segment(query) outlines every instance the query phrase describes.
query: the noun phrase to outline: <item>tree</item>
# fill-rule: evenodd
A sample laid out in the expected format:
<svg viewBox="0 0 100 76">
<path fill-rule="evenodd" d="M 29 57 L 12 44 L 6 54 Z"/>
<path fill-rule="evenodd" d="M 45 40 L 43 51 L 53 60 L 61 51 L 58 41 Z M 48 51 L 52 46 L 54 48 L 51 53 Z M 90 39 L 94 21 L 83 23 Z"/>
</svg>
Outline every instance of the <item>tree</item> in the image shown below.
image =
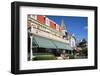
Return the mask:
<svg viewBox="0 0 100 76">
<path fill-rule="evenodd" d="M 83 49 L 80 51 L 80 55 L 82 55 L 87 56 L 88 54 L 87 41 L 84 39 L 83 38 L 81 42 L 79 42 L 78 47 L 81 47 Z"/>
<path fill-rule="evenodd" d="M 82 39 L 81 43 L 80 41 L 78 46 L 82 47 L 86 47 L 87 45 L 87 41 L 84 39 Z"/>
</svg>

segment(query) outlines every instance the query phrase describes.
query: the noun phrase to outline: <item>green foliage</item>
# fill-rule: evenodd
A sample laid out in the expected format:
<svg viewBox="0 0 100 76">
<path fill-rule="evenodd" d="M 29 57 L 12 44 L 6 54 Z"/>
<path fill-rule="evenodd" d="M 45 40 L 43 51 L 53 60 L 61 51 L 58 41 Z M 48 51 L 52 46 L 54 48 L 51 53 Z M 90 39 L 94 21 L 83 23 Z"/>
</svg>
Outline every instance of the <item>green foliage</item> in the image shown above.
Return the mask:
<svg viewBox="0 0 100 76">
<path fill-rule="evenodd" d="M 56 60 L 56 57 L 53 55 L 38 55 L 31 60 Z"/>
<path fill-rule="evenodd" d="M 69 59 L 74 59 L 74 55 L 69 55 Z"/>
<path fill-rule="evenodd" d="M 83 48 L 82 49 L 80 53 L 82 55 L 87 56 L 88 54 L 87 48 L 85 47 Z"/>
<path fill-rule="evenodd" d="M 84 38 L 82 41 L 83 42 L 80 42 L 78 46 L 81 47 L 86 47 L 87 45 L 86 46 L 87 42 Z"/>
<path fill-rule="evenodd" d="M 66 57 L 69 57 L 69 59 L 75 59 L 74 55 L 68 54 L 66 54 Z"/>
<path fill-rule="evenodd" d="M 82 49 L 80 52 L 80 56 L 88 56 L 88 53 L 87 42 L 84 38 L 79 44 L 78 47 L 81 47 Z"/>
</svg>

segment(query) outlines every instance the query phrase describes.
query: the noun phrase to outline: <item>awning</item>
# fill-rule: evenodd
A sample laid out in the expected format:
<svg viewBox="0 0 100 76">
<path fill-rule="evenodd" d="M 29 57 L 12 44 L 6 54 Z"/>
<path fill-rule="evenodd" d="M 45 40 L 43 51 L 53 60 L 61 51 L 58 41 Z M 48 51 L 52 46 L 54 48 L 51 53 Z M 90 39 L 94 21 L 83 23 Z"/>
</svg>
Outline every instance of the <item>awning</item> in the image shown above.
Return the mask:
<svg viewBox="0 0 100 76">
<path fill-rule="evenodd" d="M 52 41 L 57 47 L 59 49 L 72 50 L 73 50 L 70 45 L 66 44 L 68 43 L 59 42 L 61 41 L 52 40 Z"/>
<path fill-rule="evenodd" d="M 71 46 L 66 43 L 61 42 L 59 41 L 53 40 L 43 37 L 35 35 L 33 37 L 33 41 L 38 47 L 42 48 L 46 48 L 59 49 L 72 50 L 74 50 L 70 47 Z"/>
<path fill-rule="evenodd" d="M 56 49 L 57 47 L 53 44 L 51 40 L 44 37 L 34 35 L 33 38 L 33 42 L 37 43 L 38 47 L 43 48 L 49 48 Z M 34 40 L 35 40 L 35 41 L 34 42 Z"/>
</svg>

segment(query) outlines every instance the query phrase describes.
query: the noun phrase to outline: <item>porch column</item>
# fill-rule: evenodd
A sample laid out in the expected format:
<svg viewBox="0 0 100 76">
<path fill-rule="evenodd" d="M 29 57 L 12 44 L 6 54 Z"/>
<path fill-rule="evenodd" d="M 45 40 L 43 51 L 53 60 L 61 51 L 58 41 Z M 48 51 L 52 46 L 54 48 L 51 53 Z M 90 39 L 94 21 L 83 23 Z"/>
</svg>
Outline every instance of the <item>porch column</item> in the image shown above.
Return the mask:
<svg viewBox="0 0 100 76">
<path fill-rule="evenodd" d="M 32 44 L 32 36 L 30 36 L 30 60 L 32 60 L 33 55 Z"/>
<path fill-rule="evenodd" d="M 33 37 L 32 39 L 33 35 L 32 34 L 33 28 L 31 25 L 30 37 L 30 60 L 32 60 L 33 56 L 32 44 L 32 41 Z"/>
</svg>

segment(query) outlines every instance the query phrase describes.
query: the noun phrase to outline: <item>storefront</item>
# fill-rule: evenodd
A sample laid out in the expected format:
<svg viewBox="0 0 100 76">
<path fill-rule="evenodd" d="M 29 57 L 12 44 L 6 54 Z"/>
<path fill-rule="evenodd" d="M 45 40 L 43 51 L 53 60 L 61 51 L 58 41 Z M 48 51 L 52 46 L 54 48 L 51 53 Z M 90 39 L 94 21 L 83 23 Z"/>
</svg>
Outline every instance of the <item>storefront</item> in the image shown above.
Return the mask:
<svg viewBox="0 0 100 76">
<path fill-rule="evenodd" d="M 40 54 L 45 53 L 51 53 L 57 56 L 58 55 L 60 54 L 58 53 L 62 53 L 60 52 L 64 50 L 67 51 L 72 51 L 73 49 L 69 46 L 71 45 L 69 45 L 66 43 L 65 43 L 51 39 L 50 39 L 36 35 L 32 35 L 32 39 L 30 41 L 30 46 L 33 46 L 32 47 L 29 53 L 33 53 L 29 56 L 33 56 L 29 58 L 32 58 L 34 55 L 35 54 L 37 53 L 38 54 L 42 53 Z M 33 45 L 31 45 L 31 44 L 32 44 Z"/>
</svg>

